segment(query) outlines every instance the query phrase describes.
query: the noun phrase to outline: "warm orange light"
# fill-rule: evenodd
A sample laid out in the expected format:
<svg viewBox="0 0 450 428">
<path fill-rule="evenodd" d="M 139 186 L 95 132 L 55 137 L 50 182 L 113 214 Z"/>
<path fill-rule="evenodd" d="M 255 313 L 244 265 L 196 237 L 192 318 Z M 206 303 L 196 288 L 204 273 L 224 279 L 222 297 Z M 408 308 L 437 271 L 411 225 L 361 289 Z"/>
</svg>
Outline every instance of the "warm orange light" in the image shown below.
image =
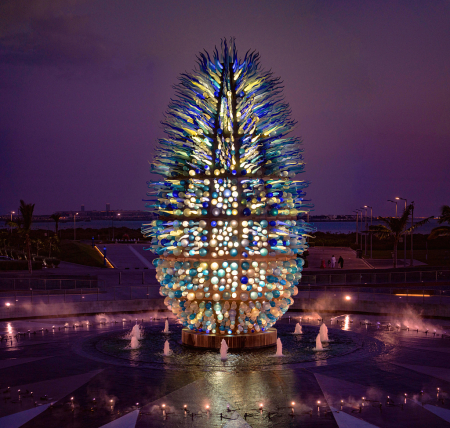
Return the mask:
<svg viewBox="0 0 450 428">
<path fill-rule="evenodd" d="M 349 301 L 350 299 L 351 301 L 351 296 L 347 295 L 346 297 L 345 295 L 345 300 Z"/>
</svg>

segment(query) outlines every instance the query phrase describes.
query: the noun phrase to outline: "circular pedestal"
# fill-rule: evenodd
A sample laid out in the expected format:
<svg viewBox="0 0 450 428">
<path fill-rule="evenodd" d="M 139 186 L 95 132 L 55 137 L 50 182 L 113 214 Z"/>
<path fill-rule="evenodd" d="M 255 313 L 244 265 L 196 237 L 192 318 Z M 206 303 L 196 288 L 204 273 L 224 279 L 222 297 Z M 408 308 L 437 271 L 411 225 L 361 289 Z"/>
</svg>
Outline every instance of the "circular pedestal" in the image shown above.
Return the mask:
<svg viewBox="0 0 450 428">
<path fill-rule="evenodd" d="M 274 346 L 277 340 L 277 331 L 275 328 L 271 328 L 263 332 L 237 335 L 217 334 L 209 334 L 194 332 L 186 328 L 182 329 L 182 343 L 189 346 L 204 348 L 220 349 L 222 340 L 225 339 L 229 349 L 259 348 L 263 347 Z"/>
</svg>

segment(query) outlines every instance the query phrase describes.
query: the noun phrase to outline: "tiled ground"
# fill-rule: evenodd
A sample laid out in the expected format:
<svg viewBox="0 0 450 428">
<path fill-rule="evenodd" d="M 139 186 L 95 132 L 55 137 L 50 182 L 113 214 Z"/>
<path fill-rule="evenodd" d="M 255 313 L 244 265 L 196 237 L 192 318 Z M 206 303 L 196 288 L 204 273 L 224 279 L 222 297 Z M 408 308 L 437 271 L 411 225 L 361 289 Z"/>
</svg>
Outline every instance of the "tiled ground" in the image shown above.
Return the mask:
<svg viewBox="0 0 450 428">
<path fill-rule="evenodd" d="M 450 427 L 450 339 L 440 336 L 446 327 L 437 321 L 419 328 L 419 332 L 395 328 L 389 330 L 384 326 L 391 320 L 378 317 L 369 319 L 373 325 L 360 324 L 363 318 L 352 316 L 339 318 L 344 321 L 340 326 L 326 318 L 332 337 L 333 328 L 347 329 L 383 342 L 376 351 L 362 349 L 348 355 L 327 360 L 293 365 L 276 364 L 265 369 L 234 372 L 229 370 L 205 371 L 200 368 L 156 369 L 144 364 L 91 355 L 83 349 L 83 342 L 101 333 L 116 330 L 129 331 L 133 325 L 129 322 L 98 324 L 99 318 L 80 318 L 83 327 L 73 328 L 74 319 L 15 321 L 0 324 L 0 334 L 13 337 L 0 343 L 0 427 L 85 428 L 106 426 L 111 427 L 298 427 Z M 424 333 L 425 326 L 432 332 L 436 328 L 438 335 Z M 27 332 L 25 336 L 14 337 L 18 332 Z M 408 325 L 414 326 L 415 320 L 408 320 Z M 291 319 L 293 329 L 297 320 Z M 121 321 L 123 317 L 118 315 L 114 318 Z M 70 328 L 63 328 L 68 320 Z M 90 327 L 84 323 L 89 319 Z"/>
</svg>

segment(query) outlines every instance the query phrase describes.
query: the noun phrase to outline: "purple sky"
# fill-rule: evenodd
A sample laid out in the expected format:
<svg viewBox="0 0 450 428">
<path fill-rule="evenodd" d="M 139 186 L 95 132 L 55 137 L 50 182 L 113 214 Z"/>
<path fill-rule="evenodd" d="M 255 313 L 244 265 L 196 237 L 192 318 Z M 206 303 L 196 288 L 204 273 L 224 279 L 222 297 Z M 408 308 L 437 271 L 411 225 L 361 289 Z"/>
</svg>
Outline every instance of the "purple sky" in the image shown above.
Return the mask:
<svg viewBox="0 0 450 428">
<path fill-rule="evenodd" d="M 440 206 L 450 203 L 450 1 L 444 1 L 270 1 L 257 0 L 195 1 L 101 1 L 3 0 L 0 6 L 0 215 L 17 209 L 20 199 L 36 203 L 35 213 L 51 213 L 57 210 L 76 210 L 84 203 L 87 209 L 105 209 L 105 203 L 110 203 L 112 209 L 142 209 L 155 140 L 163 135 L 160 124 L 179 74 L 195 68 L 195 56 L 202 48 L 211 51 L 221 38 L 234 36 L 241 55 L 251 48 L 260 51 L 263 66 L 284 79 L 286 98 L 298 123 L 295 133 L 304 139 L 306 171 L 301 177 L 312 182 L 308 192 L 315 204 L 315 214 L 346 214 L 366 204 L 374 206 L 374 215 L 393 215 L 395 206 L 385 200 L 398 196 L 416 201 L 416 215 L 438 215 Z"/>
</svg>

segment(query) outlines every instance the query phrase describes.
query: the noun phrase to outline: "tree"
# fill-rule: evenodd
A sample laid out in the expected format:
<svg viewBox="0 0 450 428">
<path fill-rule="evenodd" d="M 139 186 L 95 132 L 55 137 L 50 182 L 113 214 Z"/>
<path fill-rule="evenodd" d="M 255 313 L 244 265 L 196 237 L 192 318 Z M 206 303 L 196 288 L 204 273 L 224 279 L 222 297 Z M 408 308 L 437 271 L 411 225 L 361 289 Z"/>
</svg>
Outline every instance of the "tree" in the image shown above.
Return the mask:
<svg viewBox="0 0 450 428">
<path fill-rule="evenodd" d="M 428 237 L 428 239 L 435 239 L 439 237 L 446 237 L 450 236 L 450 226 L 439 226 L 433 229 Z M 441 224 L 445 222 L 449 224 L 450 225 L 450 206 L 446 205 L 444 205 L 441 209 L 441 215 L 438 221 L 438 224 Z"/>
<path fill-rule="evenodd" d="M 43 246 L 43 242 L 42 240 L 38 238 L 39 239 L 32 240 L 32 243 L 35 245 L 36 249 L 36 256 L 39 256 L 39 251 Z"/>
<path fill-rule="evenodd" d="M 55 213 L 50 216 L 51 220 L 52 218 L 55 222 L 55 234 L 58 235 L 58 229 L 59 223 L 61 216 L 60 214 L 56 213 Z"/>
<path fill-rule="evenodd" d="M 29 273 L 32 273 L 31 251 L 30 248 L 30 234 L 32 222 L 33 213 L 35 204 L 27 204 L 22 200 L 20 200 L 20 205 L 19 210 L 22 216 L 23 221 L 22 226 L 22 232 L 24 233 L 26 241 L 27 256 L 28 262 L 28 267 Z"/>
<path fill-rule="evenodd" d="M 394 268 L 397 268 L 397 251 L 398 243 L 401 237 L 404 236 L 417 228 L 428 222 L 433 216 L 427 218 L 415 224 L 411 228 L 406 228 L 410 214 L 413 208 L 413 204 L 410 204 L 403 213 L 400 218 L 390 217 L 380 217 L 378 218 L 386 224 L 384 225 L 374 225 L 369 227 L 369 231 L 377 237 L 381 239 L 393 239 L 394 243 Z"/>
<path fill-rule="evenodd" d="M 450 236 L 450 226 L 439 226 L 437 227 L 432 229 L 432 230 L 428 238 L 429 239 L 434 239 L 438 237 L 445 236 Z M 438 221 L 438 225 L 446 222 L 450 225 L 450 206 L 446 205 L 444 205 L 441 209 L 441 215 Z"/>
<path fill-rule="evenodd" d="M 48 237 L 47 242 L 49 250 L 49 258 L 51 257 L 52 253 L 52 249 L 57 249 L 59 241 L 58 237 L 56 235 L 54 236 Z"/>
</svg>

